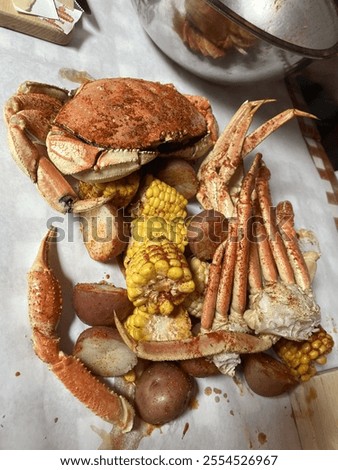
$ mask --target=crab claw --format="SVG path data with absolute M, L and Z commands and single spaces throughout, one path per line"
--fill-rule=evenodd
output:
M 134 410 L 130 403 L 122 396 L 118 395 L 97 379 L 78 358 L 65 354 L 59 350 L 59 338 L 56 333 L 56 329 L 61 313 L 61 304 L 62 304 L 60 283 L 49 266 L 48 259 L 48 250 L 55 235 L 55 228 L 52 227 L 42 241 L 36 258 L 28 275 L 29 301 L 29 317 L 33 332 L 33 343 L 36 354 L 42 361 L 47 363 L 50 369 L 63 383 L 68 390 L 88 408 L 103 419 L 118 426 L 124 433 L 131 430 L 133 426 Z

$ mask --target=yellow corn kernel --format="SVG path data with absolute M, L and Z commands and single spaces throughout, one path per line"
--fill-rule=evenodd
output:
M 316 363 L 320 365 L 325 365 L 327 363 L 327 359 L 326 356 L 322 355 L 324 356 L 321 356 L 316 359 Z
M 131 383 L 135 382 L 136 378 L 136 374 L 134 370 L 130 370 L 132 371 L 127 372 L 123 377 L 126 382 Z
M 167 271 L 167 275 L 170 279 L 175 280 L 181 279 L 184 273 L 182 268 L 180 267 L 172 267 Z
M 133 273 L 131 278 L 133 282 L 133 283 L 142 285 L 146 284 L 147 281 L 145 277 L 138 273 Z
M 155 261 L 155 265 L 154 263 L 156 273 L 159 274 L 168 274 L 169 270 L 169 264 L 167 260 L 162 259 L 162 260 Z
M 160 304 L 159 309 L 159 313 L 163 315 L 170 315 L 174 309 L 174 305 L 168 300 L 166 300 Z
M 140 288 L 134 287 L 128 287 L 128 283 L 127 285 L 128 297 L 131 299 L 135 299 L 141 296 L 143 292 L 144 291 Z
M 310 355 L 308 356 L 312 359 L 310 360 L 314 360 L 318 358 L 319 354 L 319 352 L 315 350 L 311 350 L 308 354 Z
M 141 267 L 141 268 L 139 272 L 142 276 L 148 280 L 151 279 L 152 276 L 154 276 L 156 269 L 155 271 L 155 267 L 152 263 L 148 262 Z
M 178 288 L 178 289 L 180 292 L 188 294 L 193 292 L 195 288 L 195 285 L 193 281 L 192 280 L 187 282 L 186 282 L 179 285 Z

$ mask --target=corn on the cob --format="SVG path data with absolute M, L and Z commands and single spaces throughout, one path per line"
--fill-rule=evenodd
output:
M 82 199 L 97 198 L 102 196 L 105 197 L 111 197 L 111 202 L 115 207 L 119 208 L 127 206 L 131 201 L 135 195 L 138 189 L 140 181 L 140 176 L 138 172 L 133 173 L 120 179 L 106 183 L 89 183 L 81 181 L 79 183 L 79 197 Z
M 187 215 L 186 208 L 188 201 L 172 187 L 161 181 L 150 176 L 146 180 L 144 189 L 139 201 L 132 209 L 132 216 L 136 218 L 142 216 L 152 217 L 153 216 L 162 218 L 169 222 L 175 219 L 185 219 Z
M 163 315 L 169 315 L 173 310 L 175 305 L 179 305 L 189 293 L 194 292 L 195 286 L 188 264 L 183 254 L 175 244 L 166 239 L 156 241 L 148 240 L 140 244 L 137 251 L 134 253 L 126 267 L 126 280 L 128 296 L 133 303 L 135 307 L 144 306 L 147 312 L 151 314 L 159 313 Z
M 306 341 L 299 342 L 283 339 L 279 340 L 274 347 L 277 354 L 289 368 L 291 374 L 301 381 L 307 381 L 316 374 L 315 364 L 324 365 L 327 360 L 326 355 L 331 352 L 334 344 L 333 339 L 321 326 L 318 332 L 316 332 Z
M 127 318 L 124 325 L 129 334 L 136 340 L 153 341 L 179 340 L 188 338 L 192 336 L 191 329 L 191 322 L 188 314 L 184 308 L 180 306 L 177 306 L 170 316 L 166 316 L 154 314 L 150 314 L 141 308 L 135 308 L 133 314 Z
M 148 240 L 160 240 L 164 238 L 174 243 L 183 253 L 188 242 L 187 237 L 187 228 L 183 219 L 168 221 L 161 217 L 146 217 L 142 216 L 133 220 L 131 224 L 131 236 L 125 259 L 125 263 L 126 265 L 142 244 Z

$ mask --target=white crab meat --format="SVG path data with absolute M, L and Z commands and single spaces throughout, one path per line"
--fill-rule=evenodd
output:
M 257 334 L 266 333 L 279 335 L 291 340 L 300 341 L 308 339 L 320 322 L 320 308 L 316 303 L 311 291 L 305 293 L 300 287 L 295 284 L 286 284 L 282 282 L 278 282 L 250 296 L 250 308 L 244 314 L 244 318 L 249 327 Z
M 235 374 L 235 370 L 237 366 L 241 363 L 241 359 L 239 354 L 226 352 L 222 352 L 213 356 L 212 357 L 212 361 L 222 374 L 231 376 L 232 378 Z

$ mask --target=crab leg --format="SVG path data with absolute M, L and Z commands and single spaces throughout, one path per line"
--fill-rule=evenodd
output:
M 284 124 L 290 120 L 295 117 L 305 117 L 310 118 L 317 119 L 315 115 L 296 109 L 292 108 L 284 111 L 267 121 L 246 137 L 244 141 L 242 152 L 242 156 L 243 158 L 256 148 L 259 143 L 266 139 L 269 135 L 275 131 Z
M 251 241 L 250 246 L 249 258 L 248 279 L 248 284 L 252 293 L 260 291 L 263 287 L 261 272 L 260 265 L 259 255 L 257 243 Z
M 276 265 L 280 276 L 283 281 L 288 284 L 294 284 L 294 273 L 289 261 L 285 246 L 278 230 L 273 209 L 271 196 L 269 186 L 270 172 L 265 165 L 260 168 L 256 183 L 256 189 L 259 203 L 268 239 Z
M 50 126 L 49 122 L 43 113 L 36 110 L 25 110 L 13 115 L 9 118 L 8 125 L 8 138 L 10 147 L 13 157 L 18 165 L 31 179 L 35 184 L 37 180 L 37 170 L 41 154 L 40 150 L 47 136 Z M 38 124 L 34 123 L 36 119 Z
M 124 432 L 130 431 L 133 425 L 134 412 L 133 408 L 125 398 L 116 394 L 94 376 L 78 358 L 64 354 L 59 348 L 59 339 L 56 333 L 56 329 L 61 313 L 61 286 L 49 266 L 48 259 L 48 250 L 55 234 L 55 229 L 51 228 L 42 241 L 36 258 L 28 275 L 29 301 L 29 316 L 33 331 L 33 343 L 35 352 L 40 359 L 48 364 L 50 369 L 63 383 L 70 392 L 86 406 L 103 419 L 118 426 Z
M 244 179 L 239 197 L 239 201 L 237 205 L 238 227 L 238 240 L 237 259 L 235 267 L 234 280 L 231 310 L 236 313 L 242 315 L 246 309 L 247 299 L 247 290 L 248 270 L 250 246 L 251 233 L 251 224 L 252 206 L 251 195 L 254 188 L 256 178 L 261 162 L 262 156 L 261 154 L 257 154 L 250 169 Z
M 264 282 L 270 284 L 276 283 L 278 279 L 278 273 L 277 269 L 271 250 L 269 242 L 263 220 L 261 215 L 259 205 L 257 197 L 254 202 L 254 213 L 255 217 L 253 226 L 253 230 L 255 241 L 254 245 L 258 245 L 257 246 L 258 255 L 260 263 L 260 268 Z
M 138 357 L 154 361 L 170 360 L 171 361 L 210 356 L 223 352 L 228 352 L 240 354 L 259 352 L 269 349 L 273 343 L 273 339 L 270 335 L 258 336 L 222 330 L 209 332 L 192 338 L 178 341 L 135 341 L 128 333 L 115 314 L 116 326 L 122 338 L 129 348 L 135 352 Z
M 219 286 L 222 267 L 222 263 L 228 240 L 226 240 L 218 246 L 213 257 L 211 265 L 210 265 L 208 278 L 209 278 L 204 300 L 202 312 L 201 317 L 201 327 L 204 329 L 209 329 L 211 328 L 214 317 Z
M 294 227 L 294 214 L 292 206 L 289 201 L 283 201 L 278 204 L 276 208 L 276 218 L 278 227 L 288 254 L 291 266 L 292 266 L 297 284 L 304 290 L 311 289 L 311 280 L 308 268 L 306 264 L 298 243 L 296 233 Z
M 237 249 L 238 223 L 237 219 L 231 219 L 229 225 L 229 230 L 226 248 L 226 254 L 223 263 L 217 299 L 216 310 L 223 320 L 226 320 L 228 315 L 231 299 L 233 284 L 234 271 L 236 262 Z

